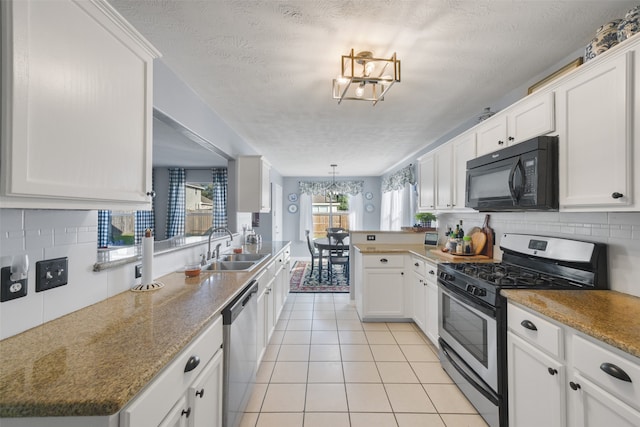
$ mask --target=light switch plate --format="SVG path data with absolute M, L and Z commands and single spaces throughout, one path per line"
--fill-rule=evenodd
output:
M 53 288 L 65 285 L 68 283 L 68 257 L 62 257 L 62 258 L 40 261 L 36 263 L 36 292 L 39 292 Z

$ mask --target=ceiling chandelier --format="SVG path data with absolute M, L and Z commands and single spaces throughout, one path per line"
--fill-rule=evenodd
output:
M 342 56 L 341 73 L 333 82 L 333 98 L 338 100 L 338 105 L 344 100 L 372 101 L 374 106 L 380 101 L 384 100 L 384 96 L 394 83 L 400 82 L 400 62 L 396 57 L 396 53 L 389 59 L 373 57 L 373 53 L 369 51 L 363 51 L 355 54 L 352 48 L 350 54 Z

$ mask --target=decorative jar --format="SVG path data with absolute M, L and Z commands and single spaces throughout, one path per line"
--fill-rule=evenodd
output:
M 640 31 L 640 5 L 632 9 L 627 12 L 624 19 L 618 24 L 617 31 L 617 39 L 619 43 L 624 41 L 633 35 Z
M 618 43 L 618 26 L 622 21 L 620 18 L 606 23 L 597 29 L 595 38 L 591 42 L 585 49 L 585 62 L 590 60 L 601 54 Z

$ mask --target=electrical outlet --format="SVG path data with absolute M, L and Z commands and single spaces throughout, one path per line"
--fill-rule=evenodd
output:
M 142 264 L 139 264 L 135 266 L 135 278 L 140 278 L 142 275 Z
M 62 286 L 68 283 L 68 257 L 62 257 L 62 258 L 40 261 L 36 263 L 36 292 L 44 291 L 56 287 Z
M 1 269 L 0 290 L 0 302 L 3 302 L 26 296 L 27 294 L 27 278 L 20 280 L 16 281 L 12 281 L 10 277 L 11 275 L 11 267 L 4 267 Z
M 374 241 L 376 240 L 376 236 L 374 235 L 367 235 L 367 241 Z

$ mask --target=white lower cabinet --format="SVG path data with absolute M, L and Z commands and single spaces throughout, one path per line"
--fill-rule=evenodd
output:
M 508 303 L 508 343 L 507 354 L 508 376 L 509 425 L 519 427 L 540 426 L 597 427 L 601 426 L 630 427 L 640 426 L 640 359 L 527 309 Z
M 199 426 L 206 421 L 208 426 L 221 426 L 222 414 L 221 402 L 222 396 L 222 371 L 223 367 L 222 346 L 223 335 L 221 315 L 201 333 L 187 346 L 175 358 L 145 389 L 120 412 L 120 427 L 169 426 Z
M 438 330 L 439 306 L 438 301 L 438 288 L 436 275 L 437 271 L 436 265 L 427 262 L 425 279 L 426 285 L 426 323 L 424 332 L 433 344 L 437 347 L 439 347 L 438 340 L 439 335 Z
M 424 275 L 425 265 L 424 260 L 413 256 L 411 260 L 412 267 L 411 278 L 413 293 L 412 297 L 413 309 L 413 319 L 416 324 L 422 331 L 426 333 L 427 317 L 427 289 Z
M 361 294 L 356 296 L 356 307 L 362 320 L 408 319 L 412 317 L 413 307 L 407 301 L 411 300 L 411 289 L 406 289 L 405 278 L 404 255 L 392 254 L 364 254 L 362 258 L 362 268 L 356 271 L 356 282 L 361 288 Z M 357 303 L 361 297 L 362 304 Z
M 566 408 L 564 396 L 565 378 L 565 369 L 562 364 L 526 342 L 512 332 L 508 332 L 508 361 L 509 419 L 509 426 L 528 427 L 562 427 L 566 426 Z

